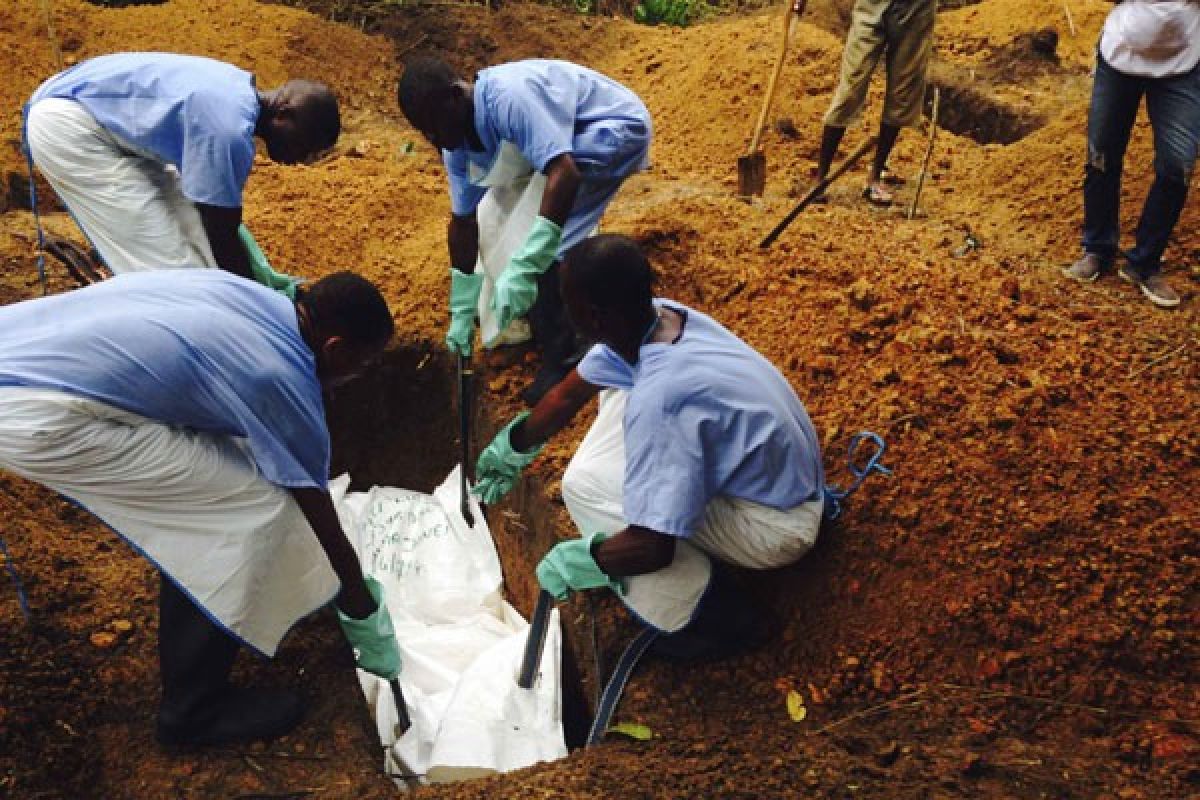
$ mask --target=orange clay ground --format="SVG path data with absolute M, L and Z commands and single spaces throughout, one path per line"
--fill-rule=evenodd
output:
M 778 7 L 674 29 L 532 5 L 476 6 L 310 2 L 320 15 L 250 0 L 174 0 L 158 6 L 104 10 L 78 0 L 13 0 L 0 15 L 0 170 L 7 192 L 0 206 L 0 303 L 37 296 L 32 216 L 23 208 L 23 164 L 17 149 L 21 102 L 57 65 L 46 9 L 66 63 L 117 50 L 168 50 L 209 55 L 252 68 L 265 88 L 292 76 L 326 79 L 340 94 L 345 129 L 335 155 L 312 167 L 278 168 L 260 157 L 248 187 L 245 217 L 277 268 L 310 277 L 350 268 L 376 281 L 391 303 L 404 349 L 439 349 L 446 315 L 445 182 L 435 154 L 400 118 L 392 97 L 400 60 L 413 53 L 440 53 L 465 70 L 527 56 L 570 58 L 607 72 L 641 94 L 655 118 L 654 168 L 628 182 L 605 219 L 605 229 L 634 235 L 651 253 L 665 295 L 710 312 L 782 368 L 822 431 L 831 479 L 842 479 L 843 451 L 852 432 L 867 427 L 886 435 L 894 478 L 870 481 L 837 529 L 797 566 L 754 580 L 754 591 L 781 623 L 777 642 L 721 665 L 686 668 L 648 661 L 634 678 L 617 717 L 651 727 L 651 742 L 614 740 L 561 761 L 468 784 L 420 789 L 418 798 L 870 797 L 875 798 L 1188 798 L 1200 794 L 1198 607 L 1200 204 L 1189 203 L 1168 253 L 1168 277 L 1184 299 L 1175 312 L 1158 311 L 1120 280 L 1080 287 L 1058 272 L 1077 254 L 1090 58 L 1108 1 L 1068 0 L 1078 35 L 1071 35 L 1061 0 L 987 0 L 940 13 L 933 76 L 943 88 L 943 120 L 982 139 L 1024 137 L 1005 145 L 941 130 L 917 220 L 861 204 L 862 169 L 835 186 L 830 203 L 808 209 L 769 251 L 756 246 L 811 176 L 821 118 L 836 80 L 846 3 L 816 2 L 796 29 L 767 136 L 767 197 L 750 205 L 734 199 L 737 156 L 744 152 L 778 44 Z M 109 531 L 50 492 L 0 474 L 0 531 L 29 590 L 35 624 L 24 624 L 7 578 L 0 589 L 0 796 L 19 798 L 392 798 L 345 646 L 328 613 L 302 622 L 272 663 L 243 659 L 246 676 L 301 688 L 313 705 L 302 728 L 282 741 L 215 752 L 165 753 L 154 744 L 156 575 Z M 545 540 L 571 535 L 556 481 L 588 421 L 582 419 L 537 462 L 519 511 L 540 521 Z M 479 440 L 512 415 L 533 366 L 494 358 L 482 369 Z M 1143 115 L 1128 153 L 1122 219 L 1130 231 L 1152 175 L 1149 131 Z M 898 198 L 907 208 L 925 142 L 925 127 L 903 134 L 891 167 L 911 179 Z M 604 605 L 599 644 L 609 664 L 630 630 Z M 386 427 L 359 420 L 358 437 L 385 452 L 404 431 L 404 418 Z M 564 607 L 576 654 L 587 671 L 586 603 Z M 1049 26 L 1060 33 L 1057 64 L 1030 51 L 1029 34 Z M 505 553 L 513 598 L 528 611 L 530 575 Z M 802 694 L 808 717 L 794 723 L 784 702 L 790 690 Z M 62 211 L 45 215 L 49 230 L 79 238 Z M 72 288 L 64 269 L 51 263 L 50 291 Z M 879 85 L 865 119 L 878 120 Z M 845 151 L 869 132 L 851 129 Z

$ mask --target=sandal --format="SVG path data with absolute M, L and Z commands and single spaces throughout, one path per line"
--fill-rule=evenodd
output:
M 891 206 L 894 201 L 894 196 L 881 183 L 877 182 L 866 186 L 862 193 L 862 197 L 870 204 L 877 207 L 884 208 Z

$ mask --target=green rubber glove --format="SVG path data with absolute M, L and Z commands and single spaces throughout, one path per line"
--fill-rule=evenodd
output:
M 540 586 L 560 601 L 565 600 L 572 591 L 606 587 L 618 592 L 622 591 L 621 584 L 600 569 L 592 555 L 592 547 L 607 539 L 606 534 L 595 534 L 591 537 L 571 540 L 557 544 L 545 555 L 536 568 L 536 576 Z
M 251 269 L 252 276 L 255 281 L 269 288 L 279 291 L 290 299 L 295 300 L 296 288 L 302 280 L 292 276 L 275 272 L 271 267 L 265 255 L 246 226 L 242 223 L 238 230 L 238 235 L 247 254 Z
M 531 452 L 523 453 L 514 449 L 511 443 L 511 431 L 531 414 L 528 410 L 520 414 L 501 430 L 479 456 L 476 467 L 476 482 L 473 492 L 486 504 L 490 505 L 497 502 L 512 489 L 522 470 L 532 462 L 542 449 L 541 444 Z
M 537 296 L 537 279 L 554 263 L 562 238 L 562 227 L 539 215 L 535 220 L 522 248 L 512 256 L 496 283 L 492 299 L 492 308 L 496 315 L 498 330 L 503 332 L 514 319 L 525 314 L 532 306 Z
M 464 357 L 471 356 L 478 302 L 484 279 L 483 273 L 465 274 L 451 267 L 451 285 L 449 301 L 451 320 L 446 336 L 446 343 L 449 350 Z
M 377 609 L 365 619 L 355 619 L 338 610 L 338 618 L 345 637 L 354 649 L 358 668 L 389 681 L 399 675 L 401 670 L 401 658 L 392 621 L 386 605 L 383 601 L 383 588 L 374 577 L 364 576 L 368 590 L 377 603 Z

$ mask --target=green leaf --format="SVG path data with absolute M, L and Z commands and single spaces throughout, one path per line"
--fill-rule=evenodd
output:
M 652 730 L 647 726 L 636 723 L 620 723 L 610 727 L 608 731 L 626 736 L 632 739 L 640 741 L 647 741 L 653 738 L 654 734 Z

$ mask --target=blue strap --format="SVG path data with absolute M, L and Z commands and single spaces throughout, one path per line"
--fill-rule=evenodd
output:
M 604 736 L 631 674 L 645 651 L 660 635 L 659 631 L 647 626 L 631 641 L 622 654 L 612 674 L 601 695 L 596 712 L 585 746 L 590 747 L 600 742 Z
M 34 217 L 38 241 L 37 257 L 36 262 L 43 296 L 47 296 L 48 290 L 45 263 L 45 239 L 38 209 L 38 202 L 31 149 L 29 145 L 27 129 L 29 104 L 25 104 L 22 111 L 22 150 L 25 155 L 29 185 L 30 207 Z
M 848 488 L 843 490 L 834 483 L 824 487 L 824 502 L 823 516 L 828 521 L 836 520 L 842 514 L 844 502 L 857 490 L 873 471 L 886 475 L 891 475 L 892 471 L 880 463 L 886 450 L 886 442 L 876 433 L 869 431 L 862 431 L 851 437 L 848 449 L 848 468 L 855 479 Z M 862 467 L 858 467 L 855 460 L 857 450 L 864 441 L 869 441 L 875 445 L 875 451 L 871 454 Z
M 18 602 L 21 612 L 27 623 L 31 621 L 31 613 L 27 595 L 20 577 L 16 570 L 6 545 L 2 537 L 0 537 L 0 551 L 3 555 L 6 568 L 11 578 L 15 588 Z

